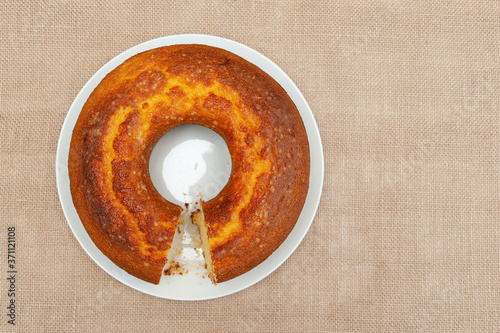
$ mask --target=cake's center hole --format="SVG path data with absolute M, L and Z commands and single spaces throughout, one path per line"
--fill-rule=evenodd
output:
M 205 202 L 216 196 L 228 182 L 231 171 L 231 157 L 224 139 L 215 132 L 203 126 L 195 125 L 183 125 L 168 131 L 156 144 L 151 154 L 149 166 L 152 182 L 161 195 L 169 201 L 178 204 L 191 203 L 201 197 Z

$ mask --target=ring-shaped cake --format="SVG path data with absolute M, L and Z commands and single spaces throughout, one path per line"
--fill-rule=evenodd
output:
M 308 140 L 302 120 L 294 104 L 281 86 L 258 67 L 230 52 L 210 46 L 189 44 L 167 46 L 146 51 L 131 57 L 108 74 L 93 91 L 84 105 L 73 131 L 69 152 L 68 167 L 73 203 L 88 234 L 97 247 L 118 266 L 138 278 L 153 283 L 159 283 L 178 223 L 182 208 L 164 199 L 153 186 L 149 173 L 149 157 L 154 146 L 163 134 L 174 127 L 186 124 L 198 124 L 216 131 L 226 142 L 231 156 L 232 168 L 228 183 L 216 197 L 206 202 L 201 200 L 199 209 L 191 216 L 200 229 L 203 251 L 210 277 L 214 283 L 221 283 L 247 272 L 263 261 L 276 250 L 292 230 L 300 214 L 308 191 L 310 161 Z

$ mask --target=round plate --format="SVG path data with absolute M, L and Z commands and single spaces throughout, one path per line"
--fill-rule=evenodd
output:
M 279 267 L 295 250 L 307 232 L 315 216 L 321 195 L 324 171 L 324 164 L 322 146 L 318 128 L 312 113 L 304 97 L 294 83 L 275 63 L 256 51 L 242 44 L 226 39 L 214 36 L 189 34 L 163 37 L 140 44 L 127 50 L 114 58 L 93 75 L 79 93 L 70 108 L 62 127 L 57 149 L 56 166 L 57 187 L 63 210 L 70 227 L 82 247 L 102 269 L 121 282 L 139 291 L 159 297 L 177 300 L 202 300 L 220 297 L 240 291 L 260 281 Z M 68 172 L 68 159 L 69 147 L 73 129 L 82 108 L 90 94 L 107 74 L 127 59 L 138 53 L 151 49 L 175 44 L 202 44 L 224 49 L 238 55 L 261 68 L 277 81 L 287 92 L 297 107 L 303 120 L 309 141 L 311 162 L 309 191 L 301 214 L 294 228 L 285 241 L 268 259 L 250 271 L 233 279 L 215 286 L 199 272 L 192 272 L 182 275 L 163 276 L 159 285 L 153 285 L 128 274 L 103 255 L 90 238 L 83 226 L 72 202 Z

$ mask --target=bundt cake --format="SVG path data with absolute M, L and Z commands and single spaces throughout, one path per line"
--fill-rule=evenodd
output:
M 199 227 L 209 275 L 214 283 L 221 283 L 247 272 L 263 261 L 279 247 L 294 227 L 304 204 L 309 185 L 309 146 L 304 125 L 297 109 L 283 88 L 261 69 L 233 53 L 212 46 L 190 44 L 167 46 L 149 50 L 131 57 L 112 71 L 99 83 L 84 105 L 74 128 L 70 145 L 68 164 L 71 191 L 74 205 L 87 232 L 97 247 L 118 266 L 139 279 L 159 284 L 182 208 L 164 199 L 153 186 L 149 173 L 149 158 L 154 145 L 164 133 L 177 126 L 187 124 L 203 125 L 218 133 L 226 142 L 231 155 L 232 169 L 228 183 L 216 197 L 205 202 L 201 200 L 199 209 L 193 213 L 193 220 Z

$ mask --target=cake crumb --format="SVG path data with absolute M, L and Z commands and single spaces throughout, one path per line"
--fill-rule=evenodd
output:
M 188 273 L 188 270 L 183 268 L 181 264 L 180 263 L 176 261 L 172 261 L 167 269 L 164 270 L 164 275 L 170 276 L 173 275 L 183 275 Z

